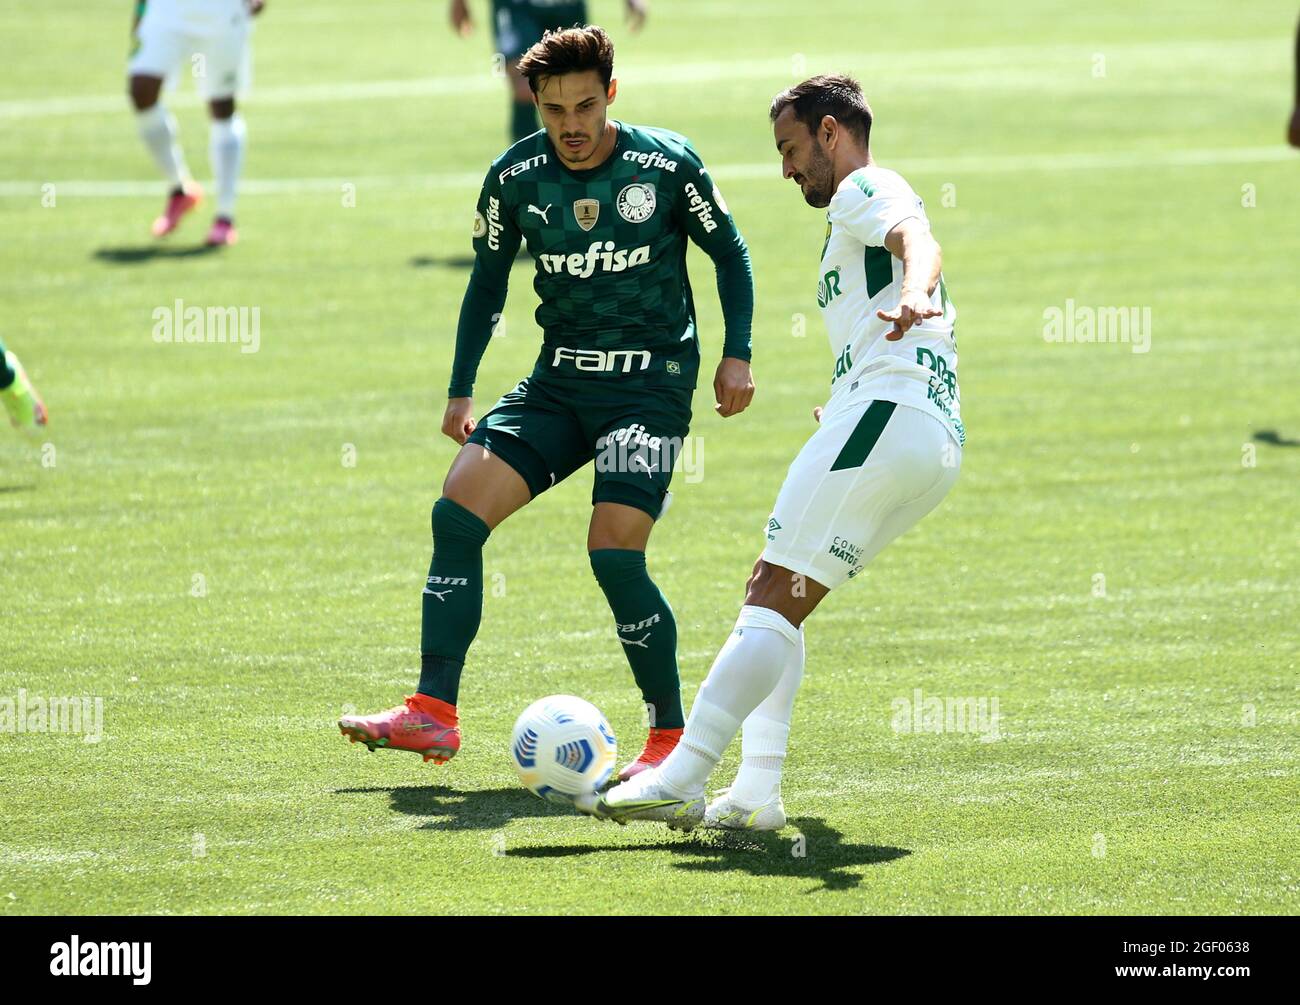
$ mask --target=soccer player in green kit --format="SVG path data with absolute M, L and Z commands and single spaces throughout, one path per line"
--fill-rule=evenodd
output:
M 725 326 L 724 348 L 713 382 L 718 413 L 725 417 L 744 411 L 754 394 L 749 365 L 753 291 L 749 254 L 722 198 L 688 140 L 674 133 L 611 120 L 607 108 L 616 99 L 612 44 L 602 28 L 589 26 L 549 33 L 520 60 L 519 69 L 530 82 L 545 128 L 508 149 L 488 170 L 474 219 L 475 263 L 461 310 L 443 432 L 462 445 L 432 511 L 434 553 L 423 597 L 420 683 L 405 705 L 369 716 L 344 716 L 339 729 L 354 742 L 411 750 L 442 764 L 459 749 L 458 686 L 466 654 L 480 624 L 482 604 L 482 549 L 492 529 L 530 500 L 595 459 L 593 510 L 587 538 L 591 566 L 614 614 L 617 633 L 651 716 L 651 732 L 643 752 L 619 774 L 624 779 L 663 760 L 678 742 L 683 724 L 673 612 L 647 573 L 644 549 L 667 496 L 675 451 L 688 433 L 700 354 L 686 260 L 688 236 L 713 259 Z M 505 301 L 509 271 L 522 239 L 535 261 L 536 318 L 544 339 L 534 370 L 476 423 L 472 393 L 477 367 Z
M 48 414 L 44 404 L 17 357 L 13 352 L 7 350 L 0 340 L 0 401 L 13 426 L 27 432 L 36 432 L 48 424 Z
M 516 63 L 528 49 L 541 39 L 545 32 L 588 23 L 586 0 L 491 0 L 491 14 L 495 47 L 505 60 L 509 87 L 511 92 L 511 112 L 510 135 L 514 143 L 538 130 L 536 107 L 530 83 L 517 69 Z M 472 32 L 473 24 L 467 0 L 450 0 L 450 21 L 455 31 L 464 38 Z M 633 31 L 639 31 L 646 19 L 648 0 L 625 0 L 628 27 Z

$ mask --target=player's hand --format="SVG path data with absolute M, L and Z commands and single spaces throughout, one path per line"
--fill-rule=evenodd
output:
M 824 410 L 822 406 L 814 406 L 812 412 L 814 420 L 819 424 Z
M 630 31 L 638 33 L 644 25 L 648 11 L 647 0 L 626 0 L 626 22 Z
M 249 14 L 254 17 L 261 13 L 266 4 L 266 0 L 247 0 Z
M 713 383 L 716 403 L 715 409 L 723 418 L 743 412 L 751 402 L 755 390 L 749 362 L 731 357 L 723 357 L 718 366 Z
M 473 32 L 473 23 L 466 0 L 452 0 L 450 11 L 451 24 L 455 32 L 461 37 L 467 37 Z
M 943 312 L 931 304 L 930 297 L 924 290 L 904 288 L 901 292 L 898 305 L 889 310 L 877 310 L 877 316 L 882 320 L 893 322 L 893 329 L 885 336 L 888 341 L 898 341 L 914 325 L 926 318 L 940 316 Z
M 455 397 L 448 400 L 442 423 L 442 433 L 463 446 L 476 427 L 476 422 L 473 416 L 473 397 Z
M 1300 104 L 1297 104 L 1293 111 L 1292 115 L 1289 122 L 1288 133 L 1288 140 L 1291 145 L 1300 148 Z

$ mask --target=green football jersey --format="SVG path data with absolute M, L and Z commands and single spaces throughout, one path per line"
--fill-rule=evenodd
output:
M 699 359 L 694 304 L 686 263 L 688 237 L 713 258 L 720 272 L 743 269 L 744 284 L 749 301 L 728 313 L 726 354 L 749 359 L 749 323 L 752 300 L 747 249 L 720 193 L 688 140 L 672 131 L 613 122 L 618 131 L 612 155 L 593 170 L 575 171 L 562 164 L 544 130 L 519 141 L 492 164 L 480 194 L 474 221 L 475 273 L 504 282 L 523 239 L 535 265 L 534 287 L 541 301 L 535 316 L 544 338 L 534 374 L 556 377 L 584 377 L 694 387 Z M 451 388 L 464 394 L 478 360 L 463 360 L 459 350 Z M 484 323 L 462 312 L 461 326 Z

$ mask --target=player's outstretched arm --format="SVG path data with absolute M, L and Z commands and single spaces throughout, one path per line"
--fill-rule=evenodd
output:
M 886 336 L 886 340 L 897 341 L 915 324 L 924 319 L 942 315 L 942 310 L 932 306 L 931 296 L 939 281 L 942 267 L 941 248 L 924 223 L 914 216 L 902 221 L 890 230 L 883 244 L 891 254 L 903 261 L 904 271 L 899 302 L 893 308 L 878 310 L 876 315 L 882 320 L 893 322 L 893 328 Z

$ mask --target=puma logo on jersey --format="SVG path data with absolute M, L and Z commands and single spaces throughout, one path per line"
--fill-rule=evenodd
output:
M 426 595 L 432 595 L 438 598 L 441 602 L 445 602 L 445 596 L 453 590 L 449 589 L 441 591 L 430 590 L 427 586 L 422 592 Z
M 540 209 L 534 205 L 530 204 L 527 207 L 528 211 L 542 217 L 544 223 L 549 224 L 548 214 L 552 204 L 548 204 L 544 209 Z
M 825 309 L 835 297 L 841 294 L 840 283 L 841 273 L 838 265 L 824 274 L 818 285 L 817 298 L 818 307 Z
M 638 646 L 642 648 L 648 648 L 646 641 L 650 636 L 651 633 L 645 633 L 647 634 L 640 639 L 636 640 L 622 639 L 620 636 L 620 641 L 626 646 Z

